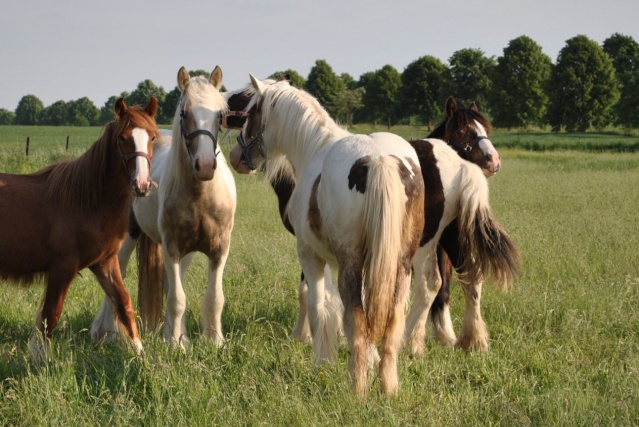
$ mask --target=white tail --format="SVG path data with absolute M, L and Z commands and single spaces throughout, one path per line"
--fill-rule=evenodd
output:
M 406 197 L 399 173 L 397 159 L 390 157 L 381 156 L 371 159 L 369 165 L 368 176 L 366 185 L 363 230 L 364 268 L 363 286 L 364 292 L 364 305 L 370 338 L 374 342 L 382 335 L 388 323 L 390 314 L 395 303 L 395 296 L 402 260 L 402 239 L 403 221 L 405 214 Z

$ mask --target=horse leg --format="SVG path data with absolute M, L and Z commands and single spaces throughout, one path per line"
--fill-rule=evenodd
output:
M 442 284 L 432 304 L 430 312 L 430 318 L 436 338 L 443 346 L 452 348 L 456 341 L 456 336 L 452 324 L 450 313 L 449 301 L 450 297 L 450 285 L 453 267 L 449 258 L 445 251 L 438 244 L 437 251 L 438 267 L 442 280 Z
M 209 265 L 209 280 L 207 289 L 203 298 L 202 307 L 202 325 L 204 336 L 212 340 L 216 346 L 221 346 L 224 341 L 221 318 L 225 299 L 223 289 L 223 273 L 226 261 L 228 257 L 228 250 L 217 259 L 210 258 Z
M 311 342 L 311 333 L 308 318 L 308 309 L 307 305 L 308 293 L 308 284 L 302 271 L 298 288 L 298 295 L 299 309 L 297 321 L 291 335 L 294 338 L 304 342 L 307 341 Z
M 398 284 L 397 299 L 393 308 L 390 319 L 383 336 L 381 360 L 379 366 L 381 391 L 389 395 L 393 395 L 397 393 L 399 386 L 398 376 L 397 371 L 398 353 L 402 340 L 406 318 L 405 311 L 406 302 L 411 278 L 410 274 L 399 279 Z
M 50 341 L 53 329 L 57 326 L 63 307 L 66 296 L 74 278 L 78 270 L 75 266 L 71 267 L 67 265 L 62 265 L 49 271 L 45 293 L 42 305 L 36 319 L 36 325 L 37 331 L 32 337 L 29 343 L 29 349 L 33 359 L 37 362 L 43 362 L 49 359 L 50 351 Z
M 349 349 L 349 371 L 352 391 L 361 397 L 367 394 L 367 380 L 369 341 L 367 337 L 367 328 L 362 299 L 362 263 L 360 259 L 360 262 L 353 262 L 349 265 L 340 265 L 339 290 L 344 307 L 343 326 Z
M 109 298 L 105 297 L 98 312 L 93 321 L 90 331 L 91 338 L 96 341 L 103 339 L 108 340 L 117 335 L 119 329 L 115 319 L 115 309 L 111 303 Z M 120 274 L 123 280 L 126 276 L 126 272 L 129 260 L 132 253 L 135 249 L 138 240 L 134 238 L 128 233 L 118 254 L 118 260 L 120 268 Z
M 474 284 L 469 284 L 463 283 L 464 296 L 466 301 L 464 318 L 460 335 L 455 347 L 469 351 L 474 350 L 484 352 L 488 350 L 488 333 L 480 311 L 480 303 L 482 288 L 482 281 Z
M 292 333 L 292 337 L 304 342 L 308 342 L 312 341 L 308 316 L 308 308 L 307 304 L 308 296 L 308 284 L 302 272 L 298 289 L 299 312 L 297 321 Z M 331 266 L 326 263 L 324 277 L 325 279 L 326 303 L 331 313 L 337 313 L 338 317 L 338 330 L 342 331 L 342 320 L 341 315 L 343 308 L 338 291 L 333 282 Z
M 186 319 L 185 315 L 186 305 L 186 295 L 183 289 L 183 272 L 181 274 L 180 261 L 170 255 L 165 245 L 163 244 L 164 259 L 167 281 L 167 297 L 166 318 L 164 328 L 164 340 L 174 346 L 178 346 L 184 348 L 188 345 L 188 339 L 186 335 Z
M 113 256 L 104 260 L 98 264 L 90 267 L 104 291 L 114 309 L 114 313 L 117 320 L 118 327 L 130 340 L 133 347 L 139 354 L 143 354 L 143 349 L 136 323 L 134 310 L 131 299 L 125 288 L 120 272 L 120 266 L 117 257 Z
M 331 311 L 331 306 L 327 305 L 325 283 L 325 261 L 316 256 L 312 250 L 306 248 L 302 248 L 298 244 L 298 252 L 303 271 L 308 283 L 308 314 L 316 363 L 331 362 L 336 358 L 337 349 L 338 313 Z
M 452 275 L 452 268 L 459 269 L 463 263 L 463 257 L 459 242 L 459 224 L 456 218 L 444 230 L 440 238 L 438 246 L 438 254 L 439 266 L 443 281 L 442 286 L 439 291 L 431 309 L 431 319 L 436 336 L 439 342 L 445 346 L 452 347 L 457 340 L 452 324 L 450 313 L 449 301 L 450 297 L 450 283 Z
M 441 286 L 441 279 L 437 265 L 436 253 L 435 248 L 432 243 L 429 243 L 422 247 L 418 248 L 413 259 L 413 267 L 415 279 L 413 294 L 414 296 L 414 301 L 408 316 L 404 333 L 404 341 L 408 348 L 409 353 L 413 355 L 419 355 L 423 354 L 425 345 L 426 325 L 431 305 Z

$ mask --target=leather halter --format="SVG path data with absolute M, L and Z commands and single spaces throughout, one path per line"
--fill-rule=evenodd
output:
M 479 142 L 485 139 L 489 138 L 485 136 L 478 136 L 471 141 L 467 143 L 461 143 L 451 138 L 447 143 L 452 147 L 457 150 L 461 152 L 463 156 L 467 161 L 470 156 L 470 153 L 475 146 L 479 144 Z
M 117 147 L 125 169 L 127 175 L 129 175 L 128 166 L 128 162 L 133 159 L 137 157 L 142 157 L 147 159 L 149 166 L 149 170 L 151 166 L 151 160 L 148 154 L 144 152 L 137 151 L 127 154 L 123 152 L 121 145 L 122 138 L 118 138 Z
M 197 129 L 187 134 L 183 125 L 183 119 L 185 118 L 186 114 L 183 108 L 180 113 L 180 131 L 183 138 L 187 146 L 189 146 L 192 139 L 199 135 L 203 135 L 207 136 L 212 140 L 213 144 L 213 149 L 216 157 L 219 154 L 217 140 L 216 136 L 213 133 L 206 129 Z M 189 154 L 190 157 L 190 151 Z
M 474 147 L 478 145 L 481 141 L 489 138 L 486 136 L 478 136 L 471 141 L 467 143 L 462 143 L 458 141 L 451 137 L 446 143 L 460 153 L 465 160 L 470 160 L 470 153 Z M 445 127 L 447 131 L 450 126 L 450 119 L 446 121 Z
M 250 153 L 253 147 L 257 147 L 261 156 L 266 158 L 263 145 L 264 141 L 263 136 L 263 127 L 258 133 L 251 141 L 247 143 L 243 136 L 243 132 L 240 132 L 236 140 L 238 144 L 242 149 L 241 160 L 251 171 L 255 170 L 257 167 L 253 163 L 250 156 Z

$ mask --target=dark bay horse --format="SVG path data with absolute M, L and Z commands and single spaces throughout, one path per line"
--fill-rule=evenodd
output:
M 25 285 L 43 279 L 46 287 L 43 302 L 36 319 L 36 332 L 29 343 L 30 351 L 36 360 L 48 359 L 52 332 L 59 321 L 66 295 L 73 280 L 80 270 L 87 268 L 93 272 L 105 293 L 115 307 L 119 324 L 138 352 L 143 350 L 135 320 L 130 297 L 124 287 L 120 272 L 117 253 L 126 235 L 130 205 L 134 196 L 145 196 L 151 187 L 150 166 L 153 153 L 153 141 L 160 135 L 154 119 L 158 107 L 156 99 L 152 97 L 146 108 L 128 106 L 121 97 L 115 104 L 115 121 L 107 124 L 101 137 L 83 154 L 75 160 L 54 164 L 30 175 L 0 174 L 0 277 Z

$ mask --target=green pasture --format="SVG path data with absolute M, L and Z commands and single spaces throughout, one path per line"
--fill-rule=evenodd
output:
M 206 260 L 198 255 L 187 275 L 188 327 L 192 345 L 187 352 L 169 350 L 158 333 L 143 333 L 146 356 L 139 357 L 120 343 L 101 345 L 91 342 L 88 331 L 104 295 L 89 271 L 83 271 L 70 290 L 61 321 L 54 334 L 52 362 L 37 366 L 29 360 L 27 345 L 44 288 L 0 287 L 0 425 L 15 426 L 75 425 L 144 426 L 364 426 L 487 426 L 635 426 L 639 424 L 639 153 L 571 146 L 574 135 L 496 131 L 493 139 L 502 154 L 503 168 L 490 182 L 492 207 L 523 255 L 522 273 L 508 293 L 488 286 L 484 287 L 482 310 L 491 336 L 489 353 L 480 354 L 444 349 L 428 338 L 428 352 L 421 358 L 400 357 L 400 393 L 392 399 L 378 393 L 379 381 L 373 376 L 368 400 L 355 399 L 347 385 L 347 349 L 342 344 L 336 365 L 314 367 L 311 346 L 288 339 L 297 315 L 297 283 L 299 276 L 294 240 L 280 224 L 275 196 L 260 176 L 236 176 L 239 204 L 225 279 L 224 346 L 216 349 L 200 336 L 200 302 L 206 280 Z M 0 127 L 0 171 L 27 173 L 59 159 L 78 156 L 99 134 L 100 128 Z M 595 139 L 600 146 L 637 144 L 638 137 L 599 133 L 579 137 Z M 451 299 L 453 323 L 459 332 L 464 305 L 460 287 L 454 282 Z M 135 265 L 131 262 L 126 282 L 133 298 L 137 299 Z M 392 129 L 407 137 L 423 137 L 424 128 Z M 553 143 L 547 150 L 507 144 L 525 139 L 531 144 Z M 26 136 L 31 135 L 29 158 L 24 155 Z M 221 145 L 227 154 L 232 139 L 226 138 Z M 65 151 L 66 135 L 71 134 L 71 149 Z M 384 131 L 370 127 L 358 131 Z

